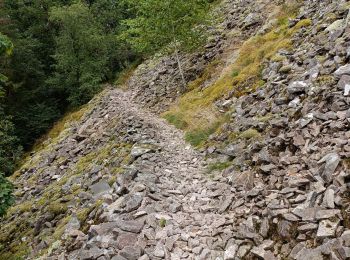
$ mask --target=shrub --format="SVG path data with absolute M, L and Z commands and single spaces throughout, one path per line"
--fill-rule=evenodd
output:
M 0 173 L 0 217 L 4 215 L 5 214 L 8 207 L 14 202 L 14 198 L 12 194 L 13 186 L 5 177 L 4 175 Z

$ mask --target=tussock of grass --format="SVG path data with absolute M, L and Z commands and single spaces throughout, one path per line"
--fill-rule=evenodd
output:
M 282 49 L 289 49 L 292 47 L 291 38 L 300 26 L 306 26 L 312 21 L 302 21 L 296 28 L 288 28 L 288 18 L 294 17 L 294 13 L 297 9 L 297 5 L 286 5 L 281 7 L 276 18 L 277 22 L 274 28 L 266 34 L 255 36 L 244 42 L 239 51 L 239 56 L 234 64 L 224 70 L 225 72 L 211 85 L 203 89 L 202 84 L 210 78 L 210 73 L 215 73 L 215 64 L 210 64 L 203 74 L 189 85 L 189 92 L 180 98 L 177 104 L 173 106 L 170 110 L 163 115 L 168 121 L 177 127 L 183 129 L 187 132 L 186 137 L 187 141 L 196 146 L 203 144 L 209 136 L 219 128 L 222 123 L 226 122 L 221 114 L 214 108 L 213 103 L 224 96 L 230 93 L 237 97 L 244 95 L 255 90 L 265 84 L 261 76 L 263 64 L 266 60 L 277 59 L 277 52 Z
M 176 128 L 180 129 L 184 129 L 186 128 L 188 124 L 183 120 L 182 119 L 183 115 L 181 114 L 165 114 L 164 118 L 170 123 L 174 125 Z
M 312 23 L 311 19 L 304 19 L 302 20 L 301 20 L 296 24 L 294 28 L 296 29 L 300 29 L 306 27 L 308 27 L 312 25 Z
M 249 129 L 239 134 L 239 138 L 245 139 L 249 139 L 256 138 L 260 136 L 260 133 L 255 129 Z
M 215 171 L 221 171 L 231 166 L 231 162 L 216 162 L 218 163 L 213 163 L 209 165 L 208 166 L 208 172 L 211 173 Z

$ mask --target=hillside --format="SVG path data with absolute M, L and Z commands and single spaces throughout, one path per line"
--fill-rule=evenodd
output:
M 350 201 L 349 197 L 350 157 L 350 2 L 341 0 L 312 1 L 225 0 L 219 3 L 214 11 L 218 23 L 210 28 L 210 38 L 204 49 L 192 54 L 180 54 L 188 90 L 184 93 L 178 90 L 182 80 L 174 57 L 158 55 L 140 65 L 119 85 L 109 86 L 81 109 L 58 122 L 42 143 L 37 145 L 11 179 L 16 187 L 16 202 L 0 221 L 0 259 L 96 259 L 101 260 L 146 259 L 267 259 L 350 259 Z

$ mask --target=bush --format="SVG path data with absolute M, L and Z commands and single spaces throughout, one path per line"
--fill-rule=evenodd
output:
M 0 173 L 0 217 L 4 215 L 6 213 L 6 209 L 14 202 L 14 198 L 12 194 L 13 186 L 5 177 L 4 175 Z

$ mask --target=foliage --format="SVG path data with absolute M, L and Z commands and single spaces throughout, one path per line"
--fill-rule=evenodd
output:
M 277 10 L 275 17 L 277 21 L 273 28 L 265 34 L 252 37 L 243 43 L 239 49 L 239 55 L 235 62 L 227 68 L 217 67 L 217 69 L 210 64 L 199 78 L 189 84 L 191 86 L 191 90 L 180 98 L 176 105 L 170 108 L 171 109 L 162 115 L 166 118 L 176 118 L 176 122 L 182 122 L 182 125 L 187 125 L 184 129 L 187 133 L 187 140 L 192 143 L 202 145 L 210 135 L 209 129 L 217 129 L 218 122 L 224 123 L 223 117 L 217 110 L 213 104 L 218 100 L 228 94 L 238 97 L 251 92 L 264 85 L 261 75 L 263 65 L 265 61 L 273 58 L 279 50 L 291 48 L 291 39 L 297 28 L 289 28 L 288 19 L 294 16 L 295 7 L 291 8 L 287 3 L 286 7 Z M 204 88 L 203 84 L 208 81 L 208 71 L 217 78 L 214 83 Z M 218 76 L 216 70 L 221 70 Z
M 5 114 L 12 116 L 17 135 L 25 148 L 29 149 L 36 139 L 45 133 L 53 124 L 57 120 L 69 110 L 88 101 L 94 93 L 100 89 L 101 82 L 113 80 L 117 72 L 121 71 L 136 58 L 128 43 L 117 37 L 124 28 L 121 21 L 131 16 L 125 5 L 120 2 L 107 0 L 33 0 L 29 1 L 17 0 L 3 0 L 0 12 L 1 17 L 5 17 L 0 25 L 0 30 L 10 37 L 15 46 L 12 57 L 0 61 L 0 68 L 8 78 L 4 93 Z
M 6 54 L 4 55 L 10 55 L 12 54 L 13 46 L 12 42 L 9 39 L 9 38 L 1 33 L 0 34 L 0 55 Z M 5 95 L 4 94 L 3 85 L 6 83 L 7 79 L 8 78 L 4 75 L 0 73 L 0 98 Z
M 125 0 L 134 11 L 136 17 L 126 20 L 126 25 L 128 29 L 124 35 L 132 46 L 140 52 L 150 54 L 166 46 L 174 50 L 175 46 L 183 50 L 192 50 L 197 47 L 204 39 L 203 24 L 207 21 L 208 13 L 208 2 L 205 0 L 193 0 L 191 1 L 183 0 Z
M 4 215 L 7 208 L 11 205 L 13 201 L 12 190 L 12 184 L 5 178 L 4 173 L 8 174 L 11 173 L 14 167 L 14 162 L 18 155 L 19 149 L 17 146 L 17 138 L 13 134 L 14 130 L 12 122 L 10 121 L 10 117 L 6 116 L 3 110 L 3 100 L 4 92 L 3 87 L 6 83 L 7 77 L 0 73 L 0 217 Z M 13 45 L 11 41 L 4 35 L 0 33 L 0 55 L 9 55 L 12 53 Z
M 231 166 L 233 164 L 230 162 L 218 162 L 210 164 L 208 166 L 208 172 L 211 173 L 215 171 L 221 171 Z
M 68 93 L 68 100 L 74 107 L 87 102 L 99 89 L 100 84 L 104 79 L 104 70 L 107 63 L 107 47 L 102 32 L 102 28 L 93 17 L 92 13 L 87 6 L 81 3 L 77 3 L 69 6 L 53 8 L 50 14 L 50 20 L 58 25 L 60 29 L 56 41 L 57 48 L 54 57 L 56 64 L 54 65 L 55 71 L 49 82 L 56 88 L 62 88 L 63 92 Z
M 4 215 L 6 212 L 6 210 L 13 202 L 14 201 L 12 193 L 13 187 L 11 183 L 5 178 L 3 174 L 0 173 L 0 217 Z
M 181 91 L 185 92 L 187 85 L 183 71 L 179 55 L 179 51 L 189 51 L 193 50 L 201 44 L 205 38 L 205 34 L 204 25 L 207 20 L 208 12 L 208 4 L 207 0 L 140 0 L 125 0 L 135 11 L 136 17 L 126 20 L 125 24 L 128 28 L 124 34 L 124 39 L 139 52 L 143 54 L 152 54 L 156 51 L 166 48 L 172 53 L 175 53 L 179 71 L 182 81 Z

